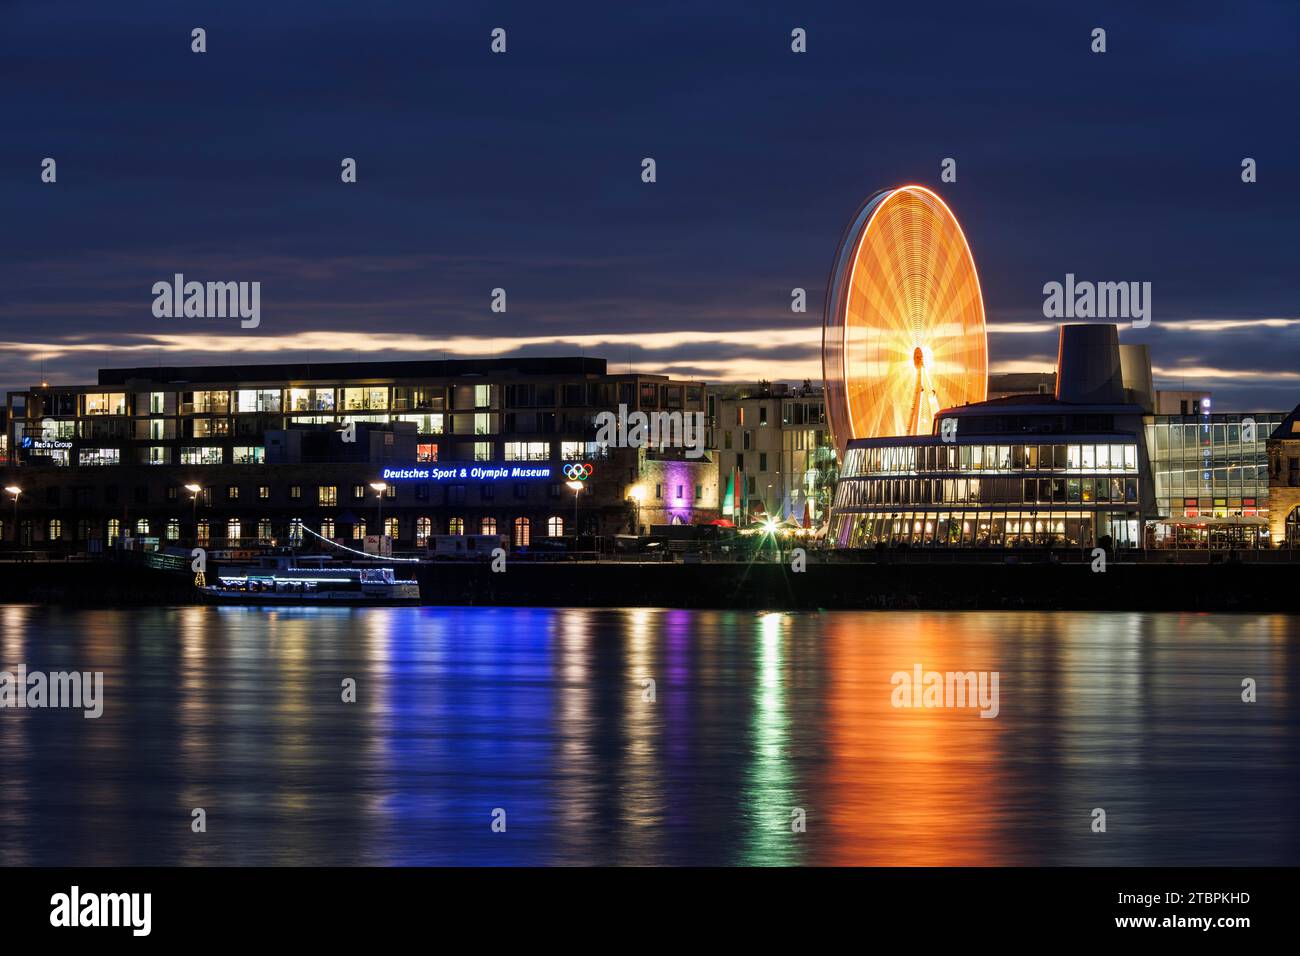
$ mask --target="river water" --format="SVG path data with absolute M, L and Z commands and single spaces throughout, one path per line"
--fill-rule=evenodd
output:
M 103 672 L 102 717 L 87 720 L 78 709 L 0 708 L 0 865 L 274 864 L 525 864 L 1101 865 L 1300 864 L 1300 617 L 1105 613 L 843 612 L 811 613 L 487 608 L 319 609 L 172 608 L 119 610 L 0 606 L 0 669 Z M 894 682 L 928 671 L 999 675 L 995 706 L 895 706 L 920 700 Z M 1255 682 L 1255 702 L 1242 701 L 1246 678 Z M 196 807 L 204 812 L 206 832 L 193 832 Z

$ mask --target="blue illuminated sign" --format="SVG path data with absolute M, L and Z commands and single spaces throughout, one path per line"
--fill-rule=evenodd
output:
M 423 481 L 438 482 L 524 480 L 551 479 L 554 475 L 554 468 L 550 465 L 517 464 L 513 463 L 430 463 L 408 466 L 384 468 L 381 477 L 387 481 Z

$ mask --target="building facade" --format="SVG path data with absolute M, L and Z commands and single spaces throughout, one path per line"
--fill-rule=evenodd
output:
M 1292 549 L 1300 548 L 1300 405 L 1271 431 L 1267 440 L 1269 509 L 1268 516 L 1271 537 L 1278 546 Z
M 41 386 L 7 395 L 9 459 L 2 472 L 10 509 L 0 515 L 0 539 L 12 546 L 96 550 L 130 537 L 236 546 L 294 543 L 317 535 L 352 547 L 385 534 L 400 548 L 420 548 L 438 534 L 501 534 L 521 548 L 543 537 L 632 531 L 640 523 L 710 520 L 718 514 L 717 462 L 710 456 L 671 466 L 681 450 L 611 447 L 596 440 L 596 415 L 621 406 L 648 413 L 705 411 L 704 385 L 650 375 L 608 375 L 603 359 L 542 358 L 102 370 L 94 386 Z M 665 498 L 653 498 L 654 485 L 671 485 Z M 653 480 L 671 468 L 677 481 Z
M 1142 513 L 1151 500 L 1150 484 L 1142 479 L 1145 454 L 1140 438 L 1141 409 L 1127 406 L 1099 406 L 1082 412 L 1046 396 L 1020 396 L 945 410 L 942 417 L 957 421 L 956 434 L 857 440 L 848 447 L 834 503 L 831 539 L 837 547 L 1093 547 L 1107 540 L 1117 547 L 1139 546 Z
M 1207 392 L 1180 393 L 1168 398 L 1152 389 L 1149 360 L 1143 347 L 1120 347 L 1113 325 L 1062 326 L 1056 393 L 1013 395 L 942 411 L 932 435 L 853 441 L 847 449 L 833 508 L 831 539 L 839 547 L 1010 547 L 1221 548 L 1268 547 L 1285 537 L 1277 511 L 1288 510 L 1285 494 L 1273 502 L 1286 453 L 1282 438 L 1268 439 L 1279 434 L 1285 416 L 1279 413 L 1214 414 Z M 1156 413 L 1158 408 L 1182 409 L 1180 413 Z
M 725 516 L 742 525 L 766 517 L 807 521 L 816 527 L 825 521 L 836 477 L 836 459 L 827 421 L 822 390 L 805 383 L 802 387 L 763 382 L 712 386 L 709 390 L 710 445 L 716 449 Z

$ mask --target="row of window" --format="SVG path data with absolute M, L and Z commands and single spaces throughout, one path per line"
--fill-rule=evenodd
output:
M 1184 494 L 1266 494 L 1268 483 L 1267 467 L 1262 464 L 1173 471 L 1158 469 L 1153 472 L 1157 496 L 1178 496 Z
M 853 448 L 846 453 L 843 475 L 851 477 L 872 474 L 971 471 L 997 471 L 1127 472 L 1135 473 L 1138 468 L 1136 444 L 1103 444 L 964 445 L 942 444 Z
M 1156 497 L 1156 513 L 1163 515 L 1189 518 L 1212 517 L 1220 518 L 1239 517 L 1251 517 L 1269 514 L 1267 495 L 1256 497 Z
M 218 488 L 202 487 L 198 492 L 198 504 L 209 507 L 219 494 L 226 501 L 240 501 L 246 491 L 262 501 L 271 501 L 272 485 L 263 484 L 252 487 L 230 484 Z M 311 501 L 325 507 L 336 506 L 340 499 L 340 487 L 336 485 L 305 486 L 300 484 L 292 484 L 283 489 L 290 501 Z M 450 505 L 463 504 L 468 500 L 466 484 L 440 485 L 445 503 Z M 358 502 L 376 496 L 379 492 L 365 484 L 346 485 L 343 494 Z M 401 487 L 409 488 L 414 501 L 432 501 L 432 486 L 428 483 L 410 483 Z M 165 491 L 166 502 L 193 501 L 194 493 L 181 486 L 168 486 Z M 92 488 L 74 487 L 70 498 L 77 506 L 90 507 Z M 478 500 L 485 503 L 497 500 L 497 485 L 485 482 L 478 485 Z M 64 489 L 54 484 L 45 488 L 46 505 L 57 506 L 62 502 Z M 516 482 L 511 485 L 515 499 L 526 500 L 537 483 Z M 119 499 L 119 485 L 104 485 L 103 490 L 104 504 L 117 504 Z M 150 504 L 149 485 L 139 485 L 134 490 L 134 503 Z M 565 496 L 565 485 L 549 482 L 546 486 L 550 498 L 559 498 Z M 386 499 L 398 499 L 398 484 L 388 483 L 382 493 Z M 702 497 L 702 486 L 696 485 L 696 498 Z M 680 484 L 677 497 L 682 497 Z
M 840 546 L 853 548 L 874 547 L 1043 547 L 1048 546 L 1089 548 L 1096 546 L 1101 538 L 1108 538 L 1115 547 L 1137 547 L 1140 522 L 1132 512 L 1119 512 L 1031 514 L 1008 512 L 909 513 L 889 516 L 845 516 L 837 520 L 833 533 Z
M 1187 455 L 1198 456 L 1208 447 L 1234 455 L 1263 453 L 1266 440 L 1280 421 L 1276 415 L 1259 415 L 1255 416 L 1241 416 L 1241 421 L 1205 421 L 1197 423 L 1169 423 L 1158 420 L 1146 426 L 1149 446 L 1154 449 L 1153 457 L 1162 458 L 1166 456 L 1173 458 Z
M 502 459 L 508 461 L 551 461 L 554 442 L 505 442 L 502 446 Z M 608 445 L 592 441 L 564 441 L 559 443 L 560 459 L 564 461 L 603 460 L 609 457 Z M 182 446 L 179 450 L 179 463 L 185 465 L 219 465 L 226 464 L 224 446 Z M 83 448 L 78 450 L 78 465 L 83 466 L 99 466 L 122 464 L 122 450 L 118 448 Z M 265 446 L 232 446 L 229 464 L 264 464 L 266 457 Z M 143 451 L 143 459 L 146 464 L 163 465 L 172 464 L 173 450 L 168 446 L 151 446 Z M 420 442 L 417 446 L 417 461 L 426 463 L 438 461 L 438 444 Z M 494 461 L 493 442 L 474 442 L 474 461 Z M 67 465 L 70 460 L 68 449 L 51 449 L 40 452 L 50 457 L 55 465 Z
M 266 517 L 246 524 L 241 518 L 231 518 L 222 523 L 201 519 L 197 522 L 197 542 L 202 545 L 223 541 L 232 545 L 246 541 L 246 530 L 260 544 L 276 543 L 272 520 Z M 105 529 L 109 545 L 116 543 L 127 529 L 139 537 L 159 536 L 169 541 L 181 541 L 181 521 L 172 517 L 161 523 L 142 517 L 124 529 L 122 520 L 114 518 L 107 521 Z M 424 546 L 437 531 L 433 518 L 417 517 L 412 526 L 415 546 Z M 516 546 L 528 546 L 532 533 L 532 520 L 524 515 L 514 519 L 510 529 Z M 50 518 L 46 525 L 46 540 L 53 543 L 64 540 L 65 529 L 62 518 Z M 301 544 L 306 525 L 302 518 L 289 521 L 287 537 L 290 543 Z M 565 532 L 565 519 L 557 515 L 546 518 L 546 535 L 561 538 Z M 337 524 L 333 518 L 320 520 L 316 530 L 321 538 L 336 539 Z M 483 517 L 477 524 L 477 534 L 494 535 L 500 533 L 496 517 Z M 465 517 L 453 517 L 448 520 L 446 534 L 461 536 L 467 534 Z M 365 541 L 369 528 L 366 520 L 358 520 L 350 525 L 351 541 Z M 400 538 L 401 522 L 395 516 L 383 521 L 384 534 L 395 539 Z M 93 525 L 88 519 L 77 522 L 77 540 L 88 540 Z M 26 534 L 30 535 L 30 522 L 23 522 Z M 222 536 L 214 534 L 218 526 L 225 532 Z
M 360 386 L 297 388 L 212 389 L 175 392 L 136 393 L 134 415 L 153 415 L 305 412 L 347 410 L 419 410 L 438 411 L 496 408 L 501 386 L 489 384 L 468 385 Z M 504 407 L 530 408 L 618 406 L 681 408 L 687 403 L 698 405 L 704 400 L 702 384 L 630 383 L 598 383 L 578 382 L 559 384 L 513 384 L 505 386 Z M 41 396 L 41 416 L 124 416 L 130 413 L 130 392 L 85 393 L 56 392 Z
M 993 479 L 853 479 L 840 481 L 835 497 L 835 509 L 852 509 L 878 505 L 943 504 L 999 505 L 1027 503 L 1032 504 L 1138 502 L 1138 482 L 1136 478 L 1102 477 L 1074 477 L 1066 478 Z

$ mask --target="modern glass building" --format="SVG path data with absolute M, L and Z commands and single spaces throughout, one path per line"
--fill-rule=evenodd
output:
M 942 417 L 957 423 L 947 442 L 941 430 L 930 436 L 856 440 L 847 450 L 832 510 L 831 537 L 838 547 L 1092 547 L 1107 538 L 1118 548 L 1139 545 L 1144 501 L 1151 501 L 1150 486 L 1142 481 L 1145 451 L 1136 429 L 1142 410 L 1133 407 L 1093 408 L 1082 414 L 1049 396 L 1017 396 L 944 411 Z M 1127 422 L 1134 426 L 1126 431 L 1116 426 Z
M 1149 526 L 1148 545 L 1155 547 L 1253 547 L 1269 545 L 1268 516 L 1269 475 L 1266 442 L 1286 413 L 1210 414 L 1207 399 L 1201 415 L 1155 415 L 1146 417 L 1144 429 L 1152 469 L 1156 516 Z
M 1268 523 L 1269 467 L 1266 441 L 1286 416 L 1283 412 L 1212 414 L 1208 398 L 1185 414 L 1153 414 L 1157 404 L 1144 347 L 1120 347 L 1113 325 L 1062 326 L 1056 393 L 1015 395 L 941 411 L 930 436 L 859 439 L 849 442 L 832 506 L 831 540 L 838 547 L 978 548 L 983 547 L 1161 548 L 1266 547 L 1272 544 Z

